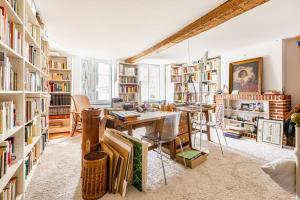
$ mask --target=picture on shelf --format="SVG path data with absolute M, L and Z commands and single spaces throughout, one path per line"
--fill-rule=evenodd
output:
M 261 94 L 262 90 L 262 77 L 263 59 L 264 58 L 260 57 L 258 58 L 250 59 L 242 61 L 230 63 L 229 76 L 229 92 L 231 93 L 234 91 L 239 91 L 240 94 Z
M 260 118 L 258 120 L 258 124 L 257 141 L 259 142 L 270 143 L 268 144 L 278 145 L 282 147 L 283 133 L 283 121 L 277 120 L 272 120 Z

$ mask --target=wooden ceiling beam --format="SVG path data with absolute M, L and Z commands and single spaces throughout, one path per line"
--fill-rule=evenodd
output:
M 131 57 L 126 59 L 125 62 L 132 63 L 136 62 L 141 59 L 152 54 L 160 52 L 168 48 L 189 38 L 211 29 L 235 17 L 256 7 L 269 1 L 270 0 L 229 0 L 224 3 L 200 18 L 185 27 L 174 34 L 165 39 L 151 47 Z

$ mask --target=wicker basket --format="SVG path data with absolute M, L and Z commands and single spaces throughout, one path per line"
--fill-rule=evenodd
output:
M 91 152 L 84 156 L 82 170 L 82 198 L 86 200 L 90 200 L 102 198 L 101 197 L 106 193 L 107 189 L 107 154 L 104 152 Z

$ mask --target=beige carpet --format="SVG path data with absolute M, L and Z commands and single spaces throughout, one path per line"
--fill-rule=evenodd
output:
M 285 200 L 294 199 L 293 196 L 288 194 L 278 186 L 265 174 L 261 170 L 259 160 L 255 160 L 227 150 L 223 157 L 217 145 L 210 143 L 204 143 L 210 149 L 210 154 L 207 161 L 195 169 L 185 169 L 180 165 L 172 161 L 167 160 L 167 172 L 168 186 L 164 185 L 162 171 L 160 161 L 154 152 L 151 152 L 149 156 L 148 189 L 147 193 L 137 191 L 134 187 L 129 187 L 125 198 L 117 194 L 115 195 L 107 194 L 101 199 L 105 200 L 116 199 L 127 199 L 134 200 L 142 199 L 161 200 L 165 199 L 172 200 L 178 199 L 195 200 L 207 199 L 208 200 L 267 200 L 278 199 Z M 61 141 L 57 141 L 49 145 L 43 155 L 41 164 L 37 169 L 26 193 L 26 199 L 33 200 L 58 200 L 81 199 L 80 166 L 80 147 L 81 137 L 76 137 L 71 139 Z

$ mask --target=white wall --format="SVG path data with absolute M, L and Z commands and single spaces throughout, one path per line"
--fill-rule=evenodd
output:
M 284 58 L 284 65 L 286 69 L 286 75 L 285 84 L 286 91 L 287 93 L 292 95 L 292 106 L 295 106 L 300 103 L 300 49 L 296 43 L 297 39 L 286 39 L 288 40 L 284 40 L 284 50 L 283 54 Z
M 251 46 L 245 48 L 222 54 L 221 55 L 221 81 L 222 87 L 225 83 L 228 87 L 229 83 L 229 64 L 232 62 L 259 57 L 263 57 L 263 91 L 270 90 L 275 90 L 282 91 L 283 85 L 283 72 L 282 61 L 283 63 L 282 54 L 282 40 L 265 43 L 259 45 Z
M 82 82 L 81 75 L 81 68 L 82 70 L 81 63 L 81 57 L 79 56 L 72 56 L 72 94 L 81 94 L 81 86 Z

